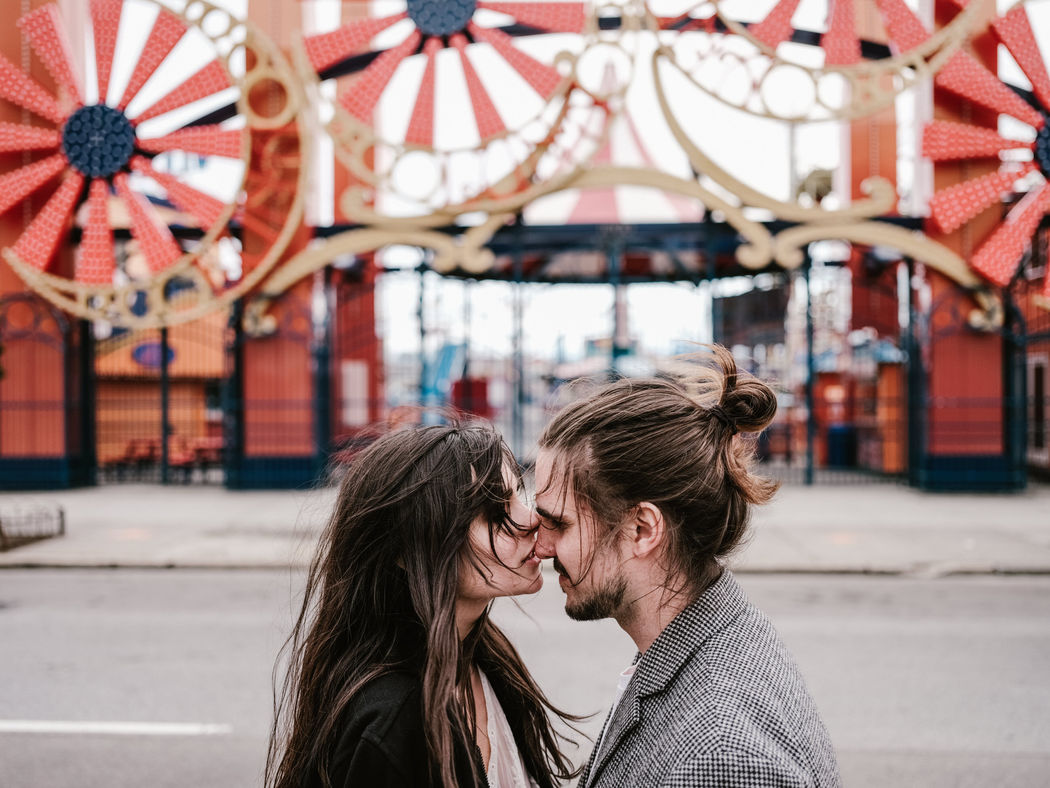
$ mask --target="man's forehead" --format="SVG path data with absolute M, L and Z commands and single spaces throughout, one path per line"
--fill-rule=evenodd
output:
M 536 462 L 536 508 L 543 515 L 561 518 L 566 514 L 575 513 L 575 505 L 571 487 L 568 481 L 564 464 L 560 462 L 556 453 L 550 450 L 540 450 Z
M 563 453 L 547 450 L 540 451 L 535 460 L 535 508 L 541 517 L 562 522 L 567 524 L 586 520 L 592 516 L 586 504 L 577 503 L 572 488 L 571 471 Z
M 564 484 L 552 484 L 547 480 L 541 480 L 537 474 L 537 483 L 535 499 L 537 507 L 551 514 L 559 515 L 566 507 L 568 492 Z
M 535 466 L 536 473 L 538 478 L 542 475 L 547 476 L 552 472 L 556 455 L 551 449 L 538 449 Z

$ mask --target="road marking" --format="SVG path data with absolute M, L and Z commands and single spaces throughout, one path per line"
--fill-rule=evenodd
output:
M 203 736 L 224 735 L 232 732 L 232 726 L 225 724 L 193 723 L 73 721 L 4 720 L 0 720 L 0 733 L 74 734 L 144 736 Z

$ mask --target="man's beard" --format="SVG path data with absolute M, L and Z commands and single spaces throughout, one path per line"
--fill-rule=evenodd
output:
M 601 586 L 586 592 L 573 584 L 578 598 L 574 602 L 567 599 L 565 610 L 569 617 L 578 621 L 591 621 L 614 617 L 623 605 L 627 589 L 627 581 L 623 576 L 607 579 Z M 572 582 L 563 566 L 555 559 L 554 568 Z

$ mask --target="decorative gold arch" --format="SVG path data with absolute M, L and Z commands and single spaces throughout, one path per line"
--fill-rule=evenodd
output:
M 246 314 L 251 331 L 267 331 L 266 307 L 289 285 L 346 253 L 360 254 L 394 244 L 419 246 L 433 251 L 432 267 L 441 273 L 455 270 L 482 273 L 493 265 L 493 254 L 485 247 L 496 232 L 537 199 L 565 190 L 640 185 L 695 199 L 705 210 L 717 212 L 743 239 L 735 256 L 743 267 L 755 270 L 774 264 L 790 270 L 804 262 L 803 247 L 817 240 L 838 240 L 891 247 L 953 279 L 972 294 L 975 306 L 968 319 L 973 328 L 992 329 L 1002 323 L 1001 303 L 959 255 L 920 232 L 906 229 L 878 219 L 892 212 L 897 196 L 892 183 L 875 177 L 862 184 L 866 197 L 836 210 L 773 198 L 733 176 L 691 139 L 668 96 L 664 69 L 681 70 L 669 32 L 654 33 L 660 22 L 643 2 L 629 1 L 601 6 L 605 13 L 616 8 L 625 21 L 619 33 L 605 39 L 629 51 L 628 38 L 646 31 L 661 38 L 648 62 L 632 64 L 649 68 L 663 120 L 686 156 L 696 177 L 685 178 L 657 170 L 578 163 L 571 169 L 543 180 L 536 176 L 538 160 L 549 152 L 559 130 L 554 127 L 548 140 L 534 150 L 528 165 L 531 178 L 504 189 L 492 189 L 460 204 L 447 204 L 425 215 L 397 218 L 384 216 L 369 206 L 366 197 L 380 184 L 374 180 L 353 186 L 342 197 L 344 210 L 368 225 L 333 236 L 290 259 L 264 283 Z M 847 69 L 851 79 L 878 80 L 888 69 L 897 75 L 894 83 L 877 96 L 868 88 L 854 93 L 852 103 L 838 108 L 836 117 L 852 118 L 884 107 L 900 89 L 930 78 L 985 16 L 987 0 L 975 0 L 947 26 L 904 54 L 873 65 L 861 63 Z M 747 215 L 755 209 L 794 225 L 776 234 Z M 465 214 L 484 215 L 482 222 L 449 235 L 448 230 Z M 338 153 L 360 164 L 364 148 L 340 149 L 341 138 L 336 138 Z M 609 103 L 609 117 L 622 110 L 623 102 Z M 730 23 L 728 35 L 744 35 L 746 30 Z M 587 26 L 592 33 L 599 28 L 596 17 Z M 704 186 L 707 179 L 718 185 L 718 192 Z M 579 86 L 570 86 L 568 100 Z
M 838 209 L 773 198 L 734 176 L 691 137 L 668 94 L 665 74 L 678 72 L 699 90 L 725 100 L 693 74 L 676 47 L 682 36 L 705 35 L 741 40 L 772 68 L 791 66 L 774 43 L 726 16 L 718 0 L 702 4 L 711 13 L 695 15 L 693 0 L 684 0 L 677 20 L 659 16 L 642 0 L 612 0 L 591 5 L 584 21 L 562 14 L 552 29 L 571 29 L 580 46 L 557 54 L 551 63 L 519 62 L 545 76 L 545 122 L 535 138 L 522 129 L 508 129 L 484 136 L 474 149 L 480 154 L 519 135 L 528 151 L 510 169 L 459 200 L 426 198 L 410 216 L 392 216 L 375 207 L 377 190 L 393 189 L 391 167 L 375 163 L 376 146 L 390 144 L 398 157 L 420 154 L 441 159 L 447 155 L 432 144 L 384 141 L 377 131 L 339 109 L 330 125 L 321 124 L 318 48 L 301 47 L 291 64 L 270 40 L 206 0 L 187 0 L 182 23 L 202 29 L 202 19 L 219 14 L 227 20 L 224 31 L 210 38 L 223 51 L 227 75 L 231 56 L 243 54 L 250 67 L 240 80 L 237 107 L 249 131 L 275 133 L 259 156 L 250 155 L 247 142 L 241 152 L 259 189 L 239 206 L 227 206 L 222 225 L 239 209 L 246 224 L 259 220 L 264 207 L 266 174 L 274 167 L 296 168 L 295 191 L 286 202 L 289 208 L 266 228 L 270 243 L 253 269 L 231 286 L 217 288 L 195 263 L 223 231 L 217 226 L 207 230 L 200 248 L 144 281 L 124 285 L 88 284 L 41 271 L 10 248 L 3 255 L 30 286 L 67 312 L 128 327 L 160 326 L 195 319 L 240 297 L 254 293 L 244 315 L 250 331 L 265 332 L 271 327 L 266 308 L 290 285 L 347 253 L 362 254 L 390 245 L 414 245 L 431 250 L 435 270 L 485 273 L 495 262 L 487 244 L 499 230 L 541 197 L 572 189 L 643 186 L 691 198 L 709 212 L 716 212 L 743 239 L 736 253 L 739 264 L 754 271 L 775 264 L 791 270 L 803 262 L 805 245 L 825 238 L 891 246 L 953 279 L 973 295 L 969 325 L 990 330 L 1002 322 L 1002 310 L 995 295 L 959 255 L 922 233 L 879 220 L 893 211 L 897 193 L 889 182 L 875 178 L 864 183 L 865 197 Z M 861 117 L 883 108 L 903 89 L 927 83 L 960 55 L 965 38 L 984 28 L 992 0 L 971 0 L 942 30 L 921 34 L 901 0 L 876 0 L 894 12 L 887 24 L 892 39 L 906 41 L 902 52 L 876 62 L 854 61 L 811 70 L 815 86 L 831 73 L 846 82 L 843 100 L 791 118 L 772 112 L 757 112 L 784 122 Z M 636 167 L 595 166 L 591 158 L 606 140 L 611 123 L 624 109 L 631 81 L 643 68 L 651 78 L 663 121 L 688 160 L 693 178 Z M 354 178 L 337 202 L 356 227 L 331 236 L 277 265 L 294 233 L 301 227 L 312 136 L 323 129 L 332 136 L 336 156 Z M 584 77 L 583 61 L 604 55 L 629 63 L 628 78 L 599 85 Z M 254 90 L 273 85 L 284 98 L 278 110 L 262 117 L 248 99 Z M 514 3 L 501 5 L 541 28 L 552 3 Z M 791 226 L 776 233 L 752 217 L 755 210 Z M 639 56 L 638 36 L 651 36 L 656 42 L 651 57 Z M 386 61 L 413 56 L 414 48 L 404 43 Z M 423 45 L 428 68 L 434 67 L 436 46 Z M 296 139 L 291 151 L 283 149 L 281 133 Z M 147 310 L 131 309 L 134 298 L 144 296 Z M 854 0 L 828 0 L 829 7 L 843 8 Z M 753 81 L 752 91 L 762 92 L 766 77 Z M 726 102 L 744 112 L 756 112 L 750 105 Z M 538 16 L 525 7 L 543 6 Z
M 717 81 L 700 73 L 675 51 L 674 42 L 664 41 L 665 56 L 695 87 L 728 106 L 763 117 L 794 122 L 855 119 L 869 116 L 890 105 L 899 94 L 931 79 L 965 43 L 994 5 L 994 0 L 973 0 L 943 26 L 932 32 L 908 14 L 902 0 L 872 0 L 882 13 L 890 44 L 889 56 L 871 60 L 860 58 L 860 38 L 854 27 L 856 11 L 865 7 L 856 0 L 827 0 L 831 28 L 822 37 L 821 45 L 830 53 L 823 64 L 817 66 L 790 57 L 779 44 L 790 29 L 784 18 L 775 19 L 784 3 L 777 3 L 765 18 L 752 25 L 743 24 L 726 11 L 727 0 L 682 0 L 675 15 L 660 17 L 650 12 L 648 21 L 654 29 L 665 30 L 675 25 L 696 29 L 724 27 L 729 35 L 716 40 L 732 40 L 736 46 L 707 53 L 707 59 L 714 55 L 749 74 L 753 80 L 752 89 L 744 95 L 728 94 Z M 767 90 L 784 71 L 804 75 L 811 90 L 807 103 L 791 113 L 780 110 L 771 103 Z
M 196 320 L 248 294 L 273 270 L 302 221 L 311 146 L 304 93 L 292 67 L 276 44 L 255 27 L 208 0 L 188 0 L 180 9 L 151 0 L 157 14 L 122 99 L 108 101 L 105 92 L 124 9 L 123 0 L 90 0 L 96 68 L 100 75 L 98 104 L 84 106 L 83 77 L 68 54 L 62 15 L 55 4 L 42 6 L 19 21 L 35 49 L 63 89 L 57 100 L 21 75 L 25 87 L 14 86 L 0 93 L 3 98 L 25 105 L 27 92 L 36 97 L 29 108 L 36 112 L 55 107 L 48 115 L 63 134 L 78 112 L 102 112 L 130 129 L 200 99 L 234 88 L 237 96 L 227 114 L 241 120 L 235 128 L 215 122 L 183 127 L 160 138 L 136 138 L 127 165 L 111 174 L 89 174 L 78 169 L 65 145 L 51 158 L 63 165 L 63 182 L 14 246 L 2 250 L 3 258 L 30 288 L 67 313 L 124 328 L 153 328 Z M 152 166 L 143 151 L 161 152 L 174 149 L 239 162 L 238 179 L 225 203 Z M 207 47 L 211 62 L 174 87 L 145 112 L 126 120 L 124 112 L 157 67 L 171 64 L 176 45 L 192 35 Z M 255 252 L 250 270 L 229 277 L 218 260 L 219 243 L 228 236 L 231 218 L 248 211 L 266 238 L 265 247 Z M 181 214 L 202 231 L 189 250 L 182 251 L 164 221 L 130 185 L 131 172 L 155 179 Z M 113 199 L 107 182 L 111 180 L 130 215 L 131 236 L 145 262 L 139 272 L 115 272 L 117 253 L 110 224 Z M 69 276 L 53 271 L 54 252 L 42 253 L 41 248 L 54 248 L 77 213 L 86 213 L 79 255 L 88 261 Z M 258 216 L 259 203 L 277 199 L 284 207 L 279 217 Z M 265 113 L 255 106 L 260 94 L 267 97 Z M 89 196 L 78 209 L 78 191 L 89 191 Z M 268 176 L 279 171 L 289 177 L 275 180 Z

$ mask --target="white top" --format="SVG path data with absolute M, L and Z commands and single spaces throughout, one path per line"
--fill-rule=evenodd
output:
M 595 752 L 599 752 L 604 739 L 607 728 L 612 719 L 618 705 L 636 669 L 637 664 L 632 664 L 622 671 L 619 676 L 616 690 L 616 694 L 609 712 L 606 719 L 606 724 L 596 745 Z
M 490 749 L 487 779 L 491 788 L 538 788 L 538 784 L 529 776 L 507 719 L 485 674 L 479 670 L 487 713 L 487 731 Z

